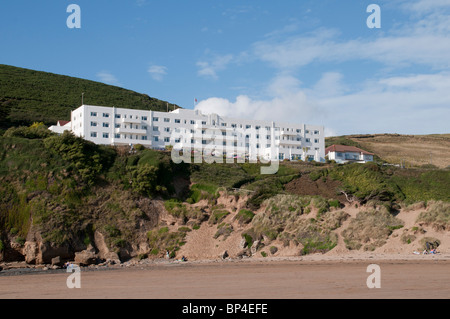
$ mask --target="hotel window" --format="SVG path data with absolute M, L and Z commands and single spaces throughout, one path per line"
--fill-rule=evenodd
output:
M 318 129 L 317 131 L 316 129 L 314 132 L 315 135 L 318 135 L 319 133 Z
M 194 120 L 190 120 L 190 124 L 195 124 L 195 121 Z
M 201 121 L 202 125 L 206 125 L 206 121 L 202 121 L 202 123 Z
M 255 129 L 258 130 L 260 129 L 260 126 L 256 126 Z
M 266 148 L 270 148 L 271 146 L 271 144 L 266 144 Z
M 309 130 L 305 130 L 305 133 L 308 134 L 309 134 Z
M 299 137 L 295 139 L 298 141 L 301 141 L 301 138 Z
M 153 121 L 156 122 L 158 121 L 158 117 L 153 117 Z
M 153 126 L 153 131 L 159 131 L 159 128 L 157 126 Z
M 250 129 L 251 127 L 251 125 L 246 125 L 246 129 Z
M 170 138 L 168 137 L 164 137 L 164 142 L 167 142 L 165 143 L 170 142 Z
M 115 133 L 117 134 L 113 135 L 116 137 L 114 138 L 120 138 L 120 134 Z
M 175 143 L 180 143 L 181 139 L 180 138 L 176 138 L 178 139 L 175 139 Z
M 236 128 L 238 126 L 235 124 L 231 124 L 231 125 L 232 128 Z
M 143 130 L 147 130 L 147 126 L 146 125 L 142 125 L 141 127 Z
M 301 133 L 301 129 L 297 129 L 296 131 L 297 133 Z
M 314 143 L 319 143 L 319 140 L 318 139 L 314 139 Z
M 170 128 L 169 127 L 165 127 L 164 130 L 166 132 L 170 132 Z
M 143 116 L 142 115 L 141 120 L 146 121 L 147 121 L 147 116 Z
M 159 140 L 158 136 L 154 136 L 154 141 L 156 142 L 160 141 Z
M 175 119 L 175 123 L 180 123 L 180 119 Z
M 115 124 L 115 128 L 120 128 L 122 126 L 119 124 Z
M 103 113 L 103 117 L 108 118 L 109 117 L 109 113 Z
M 96 117 L 97 116 L 97 112 L 91 112 L 91 114 L 90 112 L 91 116 Z
M 266 139 L 271 139 L 271 136 L 270 135 L 266 135 Z
M 147 140 L 147 136 L 144 135 L 140 138 L 143 140 Z
M 226 146 L 227 145 L 226 141 L 223 141 L 223 146 Z
M 103 133 L 103 138 L 109 138 L 109 133 Z
M 97 132 L 91 132 L 90 136 L 93 137 L 97 137 Z
M 97 125 L 97 123 L 95 122 L 91 122 L 91 126 L 94 127 L 98 126 Z
M 120 119 L 121 117 L 121 115 L 119 114 L 115 114 L 115 118 L 116 118 Z
M 170 119 L 168 118 L 164 118 L 164 122 L 168 123 L 169 121 L 170 123 Z
M 226 134 L 227 136 L 226 131 L 222 131 L 222 136 L 226 136 Z
M 191 144 L 194 144 L 195 143 L 194 139 L 191 139 Z
M 271 127 L 269 126 L 267 126 L 265 127 L 267 131 L 270 131 L 271 129 Z
M 308 143 L 311 141 L 309 140 L 311 139 L 307 138 L 304 140 Z
M 225 123 L 221 123 L 221 126 L 225 127 L 227 124 Z
M 105 128 L 109 127 L 109 123 L 105 122 L 103 122 L 103 127 L 107 127 Z

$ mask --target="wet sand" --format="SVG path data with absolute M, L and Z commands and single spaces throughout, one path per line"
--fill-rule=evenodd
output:
M 81 288 L 68 289 L 66 281 L 71 274 L 61 271 L 54 273 L 31 274 L 11 276 L 0 276 L 0 299 L 94 299 L 107 299 L 111 298 L 128 299 L 308 299 L 313 298 L 386 299 L 407 298 L 422 299 L 450 299 L 450 260 L 378 260 L 329 260 L 325 261 L 291 260 L 270 261 L 260 260 L 247 261 L 179 262 L 151 264 L 97 271 L 81 271 L 80 281 Z M 381 288 L 368 288 L 366 282 L 371 273 L 366 272 L 369 264 L 378 264 L 381 270 Z

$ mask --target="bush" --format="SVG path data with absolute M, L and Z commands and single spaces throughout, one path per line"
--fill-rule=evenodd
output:
M 423 222 L 427 224 L 432 226 L 436 230 L 441 231 L 450 230 L 450 202 L 445 202 L 439 201 L 437 202 L 433 201 L 428 203 L 428 207 L 427 211 L 421 213 L 418 217 L 417 222 Z
M 7 130 L 6 131 L 3 135 L 5 137 L 20 137 L 30 139 L 39 139 L 46 138 L 52 135 L 55 135 L 42 123 L 36 123 L 35 121 L 35 123 L 28 127 L 24 126 L 16 127 L 12 127 Z
M 384 244 L 386 239 L 390 236 L 393 230 L 403 227 L 401 220 L 398 219 L 389 213 L 386 209 L 376 210 L 371 210 L 359 212 L 354 219 L 352 219 L 347 229 L 342 232 L 342 235 L 348 249 L 357 250 L 364 246 L 364 249 L 373 249 L 370 247 L 378 247 Z
M 222 222 L 230 213 L 230 212 L 224 209 L 217 209 L 213 210 L 209 219 L 209 223 L 212 224 L 217 224 Z
M 218 227 L 218 229 L 214 236 L 214 239 L 216 239 L 220 237 L 221 236 L 223 236 L 223 240 L 226 240 L 228 237 L 233 231 L 233 226 L 227 223 L 221 223 Z
M 240 224 L 246 224 L 250 223 L 255 215 L 252 211 L 244 209 L 241 209 L 235 218 Z

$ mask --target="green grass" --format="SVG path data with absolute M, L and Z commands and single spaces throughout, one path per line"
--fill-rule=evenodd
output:
M 237 213 L 235 218 L 239 223 L 243 224 L 247 224 L 251 222 L 255 215 L 252 211 L 246 209 L 242 209 Z
M 81 105 L 81 94 L 84 93 L 84 104 L 111 106 L 136 109 L 167 111 L 167 102 L 118 87 L 101 83 L 72 77 L 0 64 L 0 127 L 6 127 L 22 125 L 29 125 L 35 122 L 43 122 L 47 125 L 53 125 L 59 120 L 70 120 L 70 112 Z M 170 103 L 169 108 L 173 109 L 174 105 Z

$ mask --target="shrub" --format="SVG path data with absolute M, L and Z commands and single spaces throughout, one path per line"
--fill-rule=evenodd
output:
M 342 232 L 342 235 L 348 249 L 355 249 L 357 250 L 364 246 L 366 250 L 372 245 L 379 246 L 383 245 L 385 240 L 390 236 L 394 229 L 397 229 L 403 226 L 401 221 L 389 213 L 386 209 L 376 210 L 371 210 L 359 212 L 354 219 L 352 219 L 347 229 Z
M 440 246 L 441 242 L 439 239 L 432 237 L 425 237 L 421 239 L 419 243 L 421 245 L 421 249 L 423 250 L 427 249 L 427 247 L 426 243 L 429 243 L 430 248 L 435 248 L 435 249 Z
M 231 234 L 233 230 L 233 226 L 227 223 L 221 223 L 218 227 L 218 229 L 214 236 L 214 239 L 216 239 L 220 237 L 221 236 L 223 236 L 223 240 L 227 239 L 230 234 Z
M 211 214 L 209 221 L 210 224 L 217 224 L 221 222 L 230 214 L 229 211 L 222 209 L 215 209 Z
M 275 246 L 271 246 L 269 249 L 269 250 L 272 255 L 276 253 L 278 250 L 279 249 Z
M 428 203 L 428 207 L 427 211 L 421 213 L 418 217 L 417 222 L 423 222 L 427 224 L 432 226 L 436 230 L 442 230 L 442 231 L 450 229 L 450 202 L 445 202 L 439 201 L 437 202 L 433 201 Z
M 252 211 L 244 209 L 241 209 L 235 218 L 240 224 L 247 224 L 251 222 L 255 215 Z

